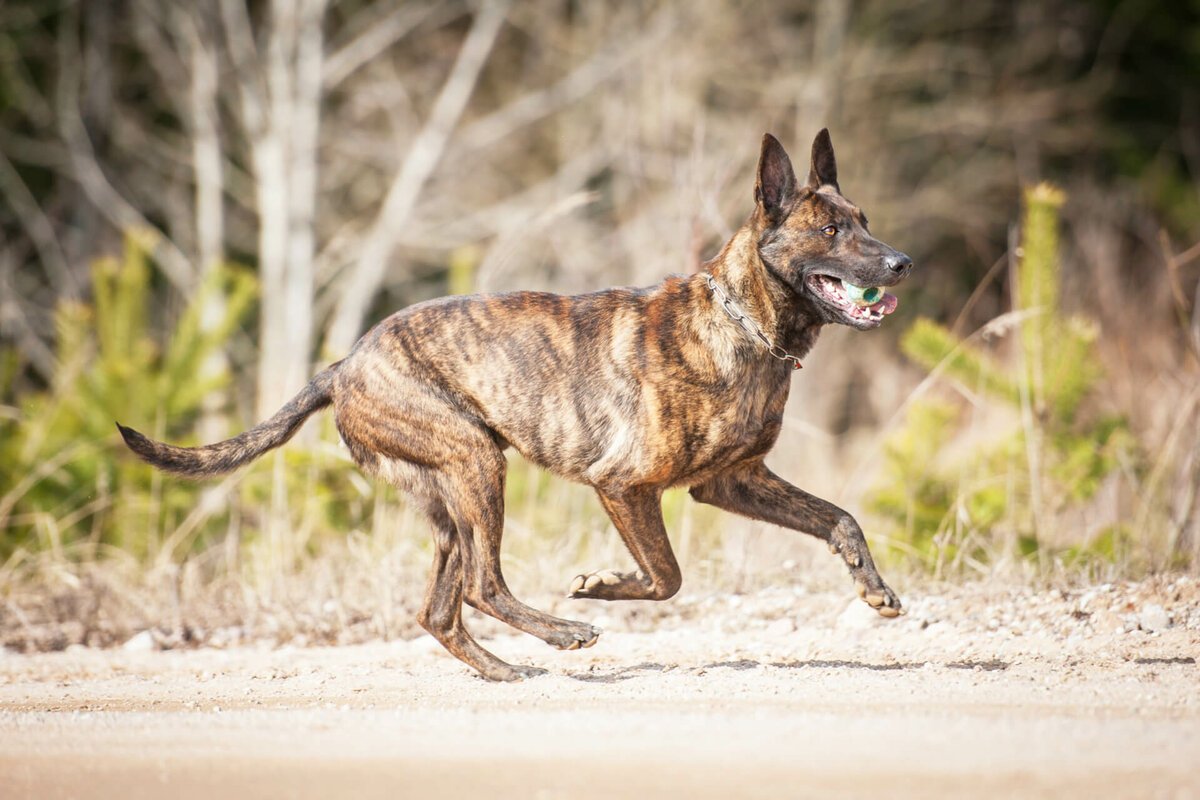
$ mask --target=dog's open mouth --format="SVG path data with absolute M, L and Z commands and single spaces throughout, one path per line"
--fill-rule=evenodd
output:
M 807 277 L 808 286 L 816 296 L 840 312 L 852 324 L 858 325 L 877 326 L 882 322 L 883 317 L 894 312 L 898 304 L 898 298 L 892 294 L 884 293 L 881 299 L 871 305 L 857 305 L 850 296 L 845 283 L 840 279 L 829 275 L 817 274 Z

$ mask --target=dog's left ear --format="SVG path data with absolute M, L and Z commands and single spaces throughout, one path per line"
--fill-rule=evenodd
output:
M 807 186 L 814 191 L 824 186 L 831 186 L 840 193 L 837 177 L 837 167 L 834 151 L 828 129 L 822 129 L 815 138 L 812 146 L 811 165 Z
M 758 166 L 755 193 L 755 198 L 769 223 L 775 225 L 782 221 L 790 209 L 797 190 L 797 181 L 790 159 L 780 142 L 769 133 L 763 136 Z

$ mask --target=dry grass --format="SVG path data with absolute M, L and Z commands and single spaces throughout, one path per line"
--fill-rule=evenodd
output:
M 222 353 L 236 384 L 210 397 L 199 429 L 227 431 L 255 421 L 266 397 L 285 389 L 258 365 L 290 364 L 299 371 L 345 352 L 330 329 L 381 249 L 388 256 L 367 318 L 451 290 L 534 288 L 568 292 L 656 281 L 669 272 L 695 270 L 750 210 L 754 158 L 764 129 L 778 134 L 801 166 L 815 130 L 831 127 L 844 188 L 870 215 L 875 233 L 914 256 L 919 268 L 901 292 L 901 309 L 877 335 L 830 329 L 797 376 L 772 468 L 863 518 L 865 496 L 878 477 L 884 438 L 896 429 L 924 374 L 898 356 L 897 337 L 921 313 L 974 331 L 1009 308 L 1004 267 L 1021 187 L 1062 169 L 1065 188 L 1063 255 L 1069 306 L 1097 322 L 1107 386 L 1097 411 L 1126 415 L 1142 457 L 1123 466 L 1124 492 L 1109 501 L 1154 557 L 1110 565 L 1111 576 L 1200 565 L 1200 308 L 1196 295 L 1200 250 L 1171 244 L 1142 187 L 1093 175 L 1095 156 L 1110 144 L 1099 111 L 1116 75 L 1119 23 L 1082 4 L 988 1 L 954 6 L 928 1 L 800 4 L 658 0 L 637 4 L 484 3 L 331 4 L 325 18 L 318 130 L 249 119 L 254 81 L 225 26 L 196 3 L 168 16 L 154 3 L 128 3 L 118 24 L 99 25 L 87 4 L 43 19 L 18 2 L 0 12 L 21 58 L 1 65 L 23 99 L 0 110 L 0 191 L 18 215 L 0 205 L 1 424 L 34 425 L 26 399 L 65 380 L 56 351 L 58 310 L 86 296 L 92 259 L 112 254 L 131 225 L 155 229 L 153 324 L 160 349 L 204 273 L 220 258 L 303 269 L 287 286 L 312 286 L 304 298 L 267 291 L 254 330 L 237 331 Z M 6 641 L 40 648 L 118 642 L 140 628 L 333 640 L 408 635 L 429 554 L 424 524 L 399 500 L 358 478 L 326 427 L 290 450 L 305 465 L 284 482 L 269 464 L 231 482 L 215 507 L 104 533 L 105 520 L 148 518 L 170 487 L 154 478 L 145 496 L 130 496 L 99 480 L 83 481 L 35 512 L 15 507 L 29 480 L 62 477 L 66 450 L 0 485 L 1 536 L 36 522 L 37 537 L 0 566 L 0 630 Z M 523 596 L 548 598 L 577 571 L 628 563 L 619 541 L 589 491 L 513 467 L 508 502 L 507 572 Z M 833 582 L 823 554 L 802 537 L 699 508 L 674 492 L 665 501 L 668 525 L 691 587 L 740 590 L 815 573 Z M 263 173 L 261 156 L 293 133 L 315 136 L 315 146 L 294 156 L 311 186 Z M 1034 565 L 997 558 L 978 570 L 1023 581 L 1072 581 L 1081 576 L 1055 563 Z M 289 315 L 311 324 L 306 348 L 279 331 Z M 110 441 L 91 431 L 84 446 L 116 463 Z M 128 423 L 159 430 L 164 412 L 157 407 Z M 1075 39 L 1091 35 L 1106 43 L 1093 55 Z M 253 31 L 266 39 L 278 32 L 256 17 Z M 204 65 L 218 69 L 219 83 L 206 87 Z M 991 411 L 982 408 L 971 424 L 987 427 Z M 1200 235 L 1176 224 L 1176 237 Z

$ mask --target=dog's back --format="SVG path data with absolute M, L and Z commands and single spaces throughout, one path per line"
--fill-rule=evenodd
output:
M 751 381 L 747 371 L 755 362 L 735 357 L 738 350 L 753 345 L 722 321 L 702 278 L 677 276 L 649 288 L 618 288 L 574 296 L 534 292 L 444 298 L 413 306 L 387 318 L 366 335 L 338 372 L 334 400 L 339 429 L 359 461 L 371 468 L 376 452 L 409 462 L 435 464 L 459 454 L 445 442 L 444 429 L 466 423 L 489 434 L 498 445 L 512 445 L 531 461 L 565 477 L 588 483 L 676 482 L 729 457 L 730 450 L 770 444 L 731 435 L 737 427 L 783 409 L 774 381 Z

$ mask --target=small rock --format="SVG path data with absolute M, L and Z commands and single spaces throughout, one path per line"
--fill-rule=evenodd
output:
M 444 648 L 431 636 L 427 634 L 423 634 L 411 640 L 406 643 L 408 649 L 412 652 L 422 654 L 429 654 L 438 652 Z
M 836 623 L 836 628 L 848 630 L 863 630 L 875 627 L 881 623 L 883 619 L 879 614 L 863 602 L 857 600 L 851 602 L 839 616 Z
M 1148 604 L 1141 609 L 1138 618 L 1138 624 L 1141 629 L 1145 631 L 1152 632 L 1163 630 L 1169 627 L 1171 623 L 1170 616 L 1166 610 L 1160 605 L 1156 604 Z
M 147 629 L 136 634 L 125 642 L 122 646 L 122 649 L 128 652 L 150 652 L 158 649 L 157 643 L 152 633 Z

